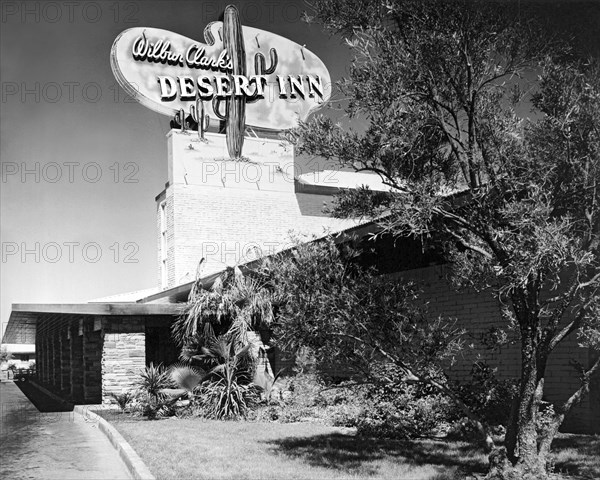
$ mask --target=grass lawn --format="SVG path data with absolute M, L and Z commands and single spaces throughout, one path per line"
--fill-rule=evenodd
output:
M 465 442 L 437 440 L 421 440 L 409 442 L 358 438 L 350 430 L 307 423 L 286 424 L 246 422 L 223 422 L 198 419 L 169 419 L 150 421 L 111 414 L 110 420 L 131 444 L 158 479 L 275 479 L 280 480 L 321 479 L 395 479 L 436 480 L 464 478 L 468 475 L 484 475 L 488 458 L 480 450 Z M 559 475 L 555 478 L 600 478 L 600 437 L 564 435 L 557 441 L 559 449 L 555 470 L 573 475 L 573 477 Z
M 140 455 L 153 473 L 160 479 L 275 479 L 279 480 L 306 479 L 400 479 L 404 478 L 427 479 L 449 479 L 463 467 L 484 472 L 486 457 L 465 444 L 428 441 L 409 443 L 360 439 L 337 428 L 307 423 L 285 424 L 245 422 L 224 422 L 195 419 L 148 421 L 116 421 L 112 422 Z

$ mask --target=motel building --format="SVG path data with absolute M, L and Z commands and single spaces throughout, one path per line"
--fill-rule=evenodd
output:
M 324 206 L 331 204 L 334 193 L 364 185 L 381 192 L 388 189 L 377 176 L 343 171 L 304 171 L 295 155 L 293 145 L 281 139 L 278 132 L 294 126 L 329 99 L 330 76 L 321 61 L 305 47 L 268 32 L 240 25 L 234 8 L 227 7 L 223 22 L 209 23 L 204 32 L 214 41 L 203 44 L 164 30 L 137 27 L 124 31 L 114 42 L 110 61 L 116 77 L 127 93 L 147 107 L 176 119 L 165 139 L 168 174 L 164 190 L 155 196 L 157 259 L 155 288 L 74 304 L 13 304 L 2 343 L 35 345 L 36 383 L 73 404 L 110 404 L 110 394 L 130 389 L 142 369 L 151 363 L 168 365 L 178 361 L 178 349 L 171 338 L 170 327 L 181 311 L 197 278 L 207 288 L 231 266 L 250 268 L 259 257 L 293 248 L 290 235 L 310 241 L 332 233 L 338 242 L 353 242 L 363 249 L 361 263 L 377 267 L 379 273 L 419 282 L 433 318 L 441 315 L 457 318 L 458 324 L 468 326 L 475 337 L 503 323 L 498 302 L 490 292 L 456 291 L 447 279 L 448 267 L 438 255 L 423 251 L 417 240 L 372 235 L 380 230 L 376 223 L 357 219 L 335 219 L 324 213 Z M 579 381 L 569 363 L 573 359 L 585 365 L 593 360 L 591 350 L 578 347 L 576 338 L 565 342 L 551 355 L 546 382 L 547 400 L 559 402 L 575 389 Z M 516 344 L 495 352 L 483 349 L 469 352 L 449 370 L 452 377 L 468 380 L 474 358 L 488 362 L 504 378 L 518 377 L 520 354 Z M 600 381 L 594 379 L 589 393 L 564 422 L 564 431 L 600 434 Z M 285 358 L 274 348 L 268 356 L 275 371 L 287 365 Z M 218 63 L 216 70 L 202 70 L 203 57 Z M 230 81 L 227 75 L 237 75 L 240 80 Z M 260 96 L 259 84 L 265 85 Z

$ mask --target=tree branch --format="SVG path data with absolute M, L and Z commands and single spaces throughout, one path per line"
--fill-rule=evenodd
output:
M 560 331 L 550 338 L 550 339 L 547 343 L 546 354 L 548 354 L 566 337 L 572 333 L 580 327 L 585 316 L 585 307 L 582 307 L 578 315 L 570 322 L 565 325 Z
M 573 406 L 579 402 L 582 398 L 589 390 L 589 385 L 591 377 L 594 373 L 600 366 L 600 355 L 590 368 L 583 374 L 582 379 L 582 384 L 563 404 L 559 409 L 560 414 L 565 415 Z
M 459 235 L 448 228 L 444 226 L 444 230 L 459 242 L 464 247 L 480 254 L 491 260 L 492 256 L 490 253 L 479 247 L 469 243 Z
M 469 408 L 455 392 L 445 385 L 438 382 L 427 376 L 416 374 L 412 368 L 399 358 L 395 357 L 384 350 L 377 344 L 372 344 L 360 338 L 350 334 L 335 332 L 328 332 L 334 336 L 345 337 L 369 346 L 375 349 L 391 362 L 403 369 L 408 376 L 415 378 L 418 382 L 430 385 L 440 392 L 446 395 L 452 399 L 466 416 L 476 424 L 484 440 L 486 450 L 491 451 L 494 447 L 494 443 L 489 430 Z

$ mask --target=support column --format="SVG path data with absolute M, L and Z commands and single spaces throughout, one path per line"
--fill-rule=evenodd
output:
M 88 404 L 99 404 L 102 400 L 102 373 L 101 369 L 102 349 L 102 333 L 100 327 L 95 329 L 95 323 L 94 319 L 84 320 L 83 331 L 83 348 L 84 370 L 83 374 L 84 378 L 84 401 Z
M 146 346 L 145 323 L 143 318 L 129 317 L 131 318 L 110 318 L 106 327 L 102 357 L 102 397 L 103 403 L 111 403 L 110 393 L 119 394 L 132 389 L 141 371 L 146 367 Z
M 47 360 L 48 370 L 46 382 L 47 386 L 52 390 L 54 375 L 55 367 L 53 359 L 54 359 L 54 349 L 53 334 L 50 330 L 47 333 Z
M 83 331 L 80 332 L 80 323 L 78 321 L 71 324 L 69 332 L 70 366 L 70 396 L 72 401 L 77 404 L 84 403 L 84 373 L 83 344 Z
M 36 377 L 38 381 L 42 381 L 43 362 L 42 359 L 42 340 L 40 328 L 39 323 L 36 327 L 35 344 L 36 366 Z
M 60 388 L 61 396 L 70 400 L 71 393 L 70 376 L 70 348 L 69 337 L 69 325 L 64 325 L 59 332 L 59 339 L 60 379 Z
M 52 373 L 52 365 L 51 360 L 52 356 L 50 332 L 46 331 L 44 334 L 45 352 L 45 366 L 44 383 L 49 387 L 51 383 Z
M 53 351 L 53 380 L 52 378 L 53 392 L 59 394 L 60 394 L 61 386 L 61 358 L 60 337 L 58 331 L 53 331 L 52 335 Z

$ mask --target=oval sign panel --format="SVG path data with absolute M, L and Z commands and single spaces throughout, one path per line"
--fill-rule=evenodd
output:
M 217 120 L 223 120 L 239 105 L 245 116 L 245 124 L 263 129 L 280 130 L 296 127 L 298 120 L 306 120 L 309 114 L 327 102 L 331 94 L 331 80 L 325 65 L 314 53 L 299 44 L 278 35 L 258 29 L 244 26 L 241 30 L 223 31 L 224 22 L 212 22 L 204 29 L 204 44 L 163 29 L 137 27 L 126 30 L 117 37 L 112 47 L 110 58 L 114 75 L 127 94 L 149 108 L 162 114 L 173 116 L 183 109 L 186 113 L 201 101 L 205 115 Z

